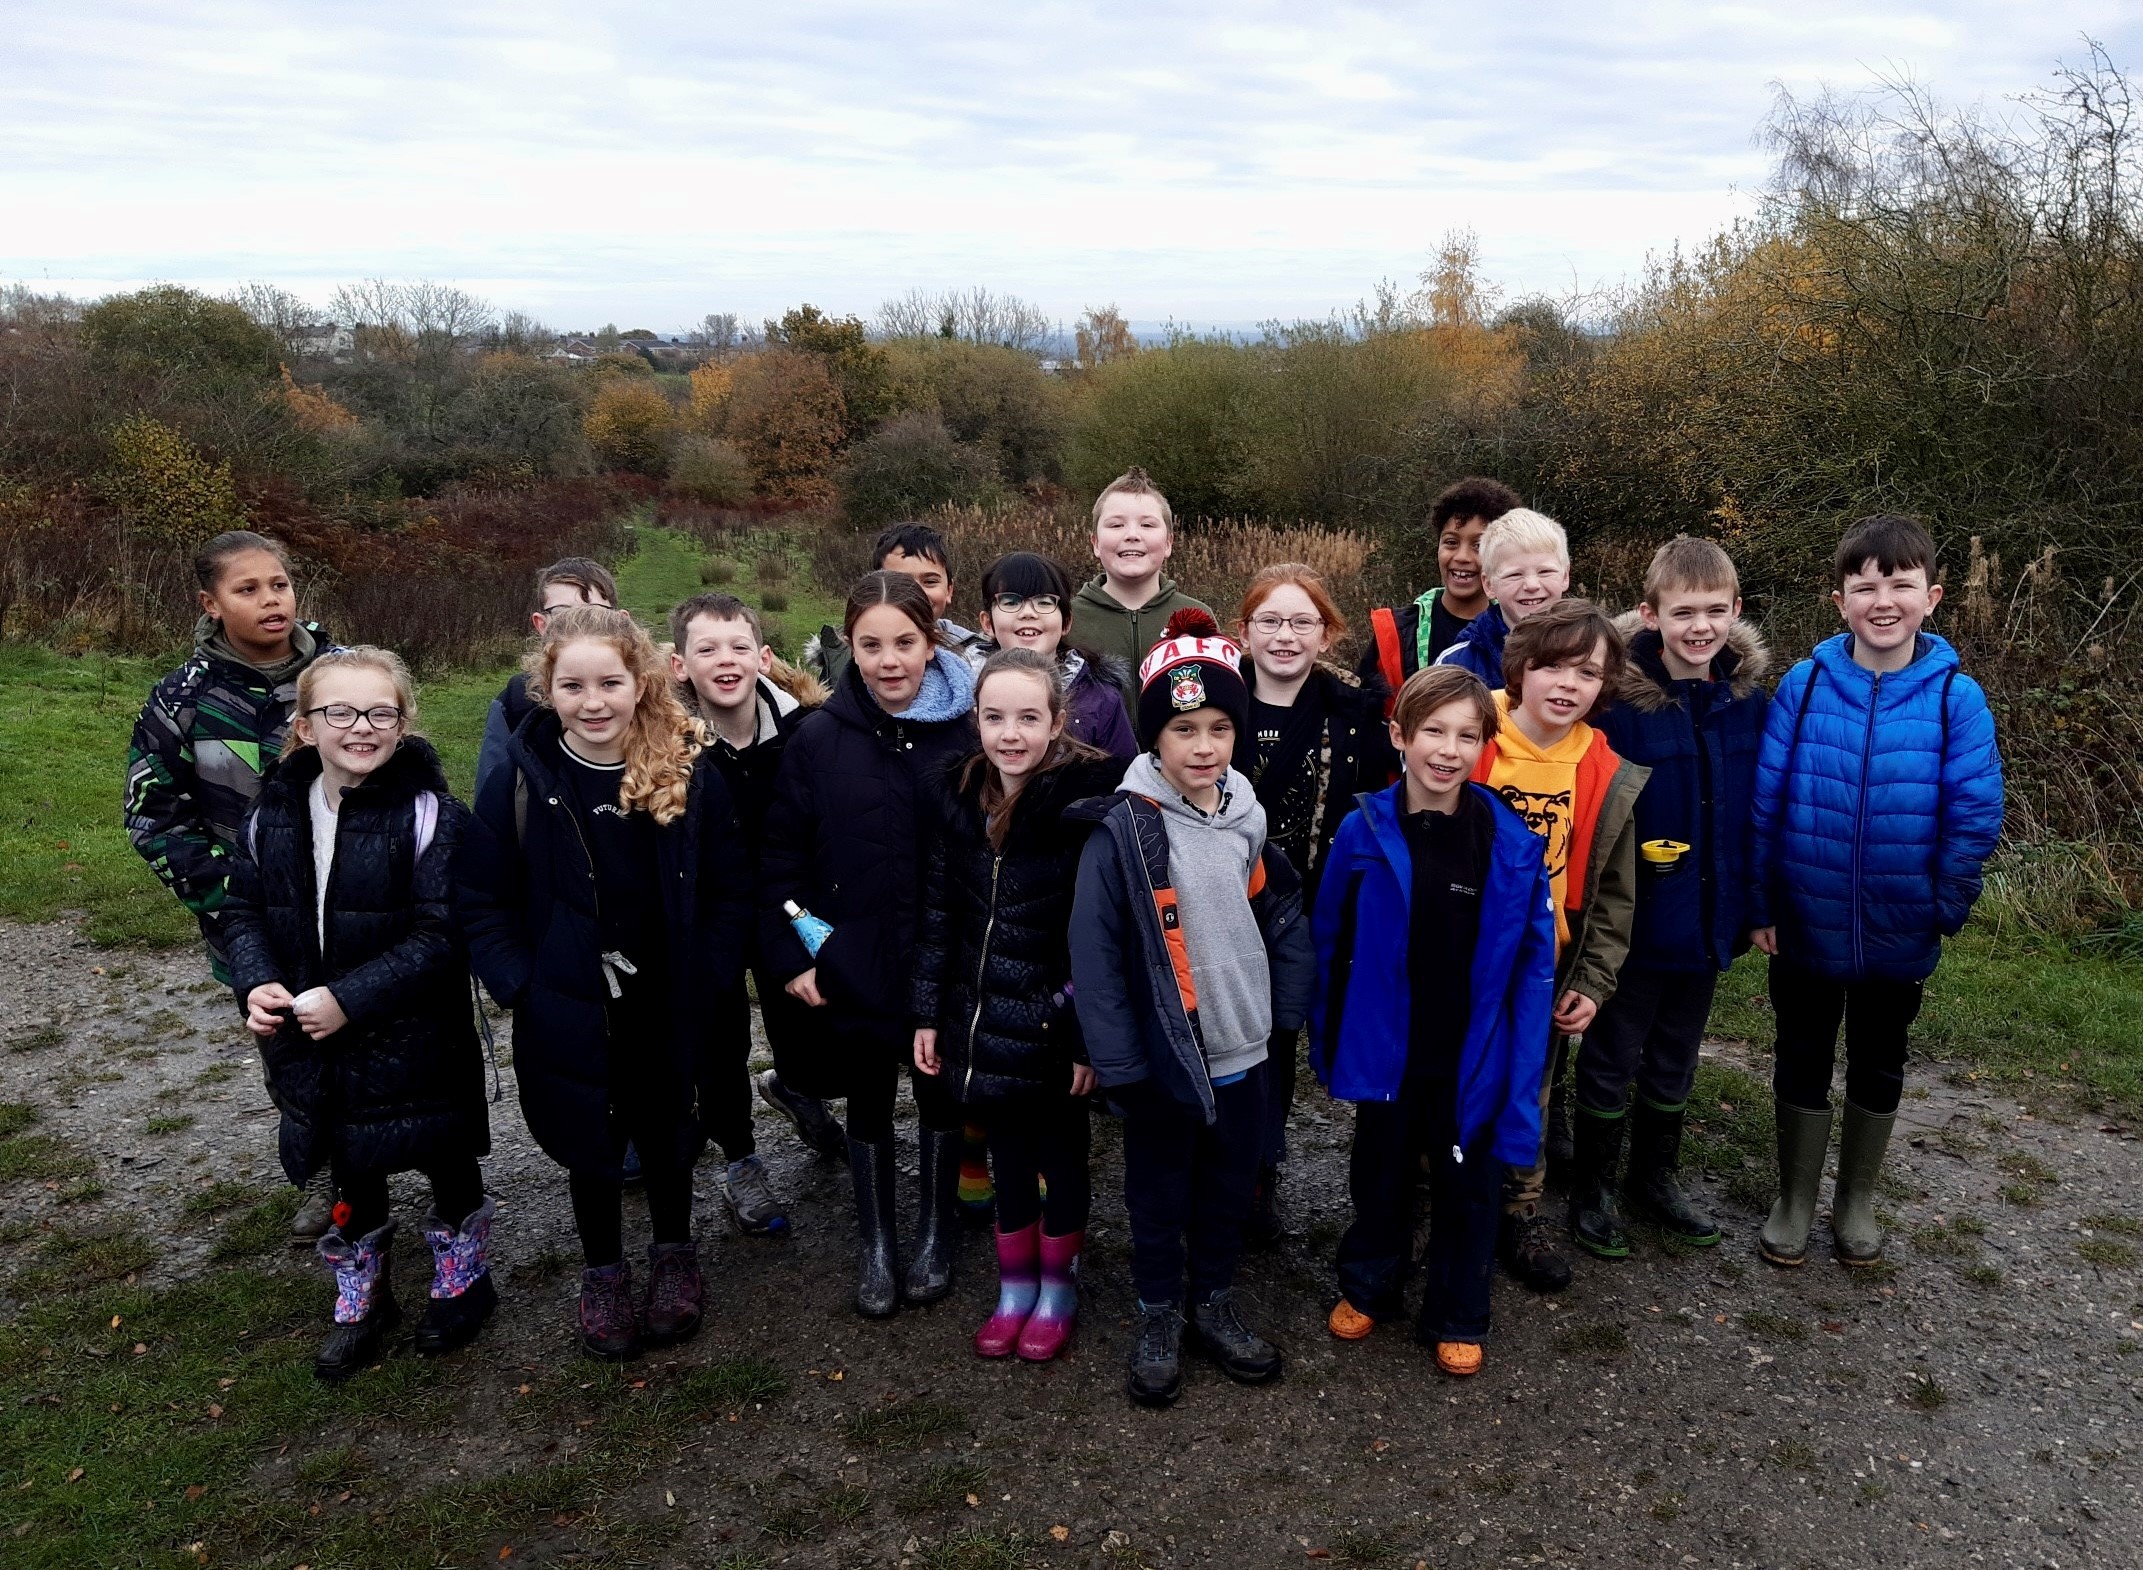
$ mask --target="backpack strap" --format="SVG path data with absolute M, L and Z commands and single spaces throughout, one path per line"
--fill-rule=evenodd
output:
M 435 792 L 425 790 L 419 792 L 413 801 L 415 860 L 421 860 L 434 842 L 439 818 L 439 799 Z
M 1387 686 L 1386 708 L 1387 716 L 1404 679 L 1403 664 L 1394 609 L 1388 607 L 1379 607 L 1372 610 L 1370 619 L 1379 672 Z

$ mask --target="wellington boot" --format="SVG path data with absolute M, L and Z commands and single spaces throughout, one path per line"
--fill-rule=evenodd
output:
M 1798 1267 L 1805 1259 L 1809 1235 L 1813 1225 L 1832 1118 L 1828 1105 L 1819 1110 L 1799 1108 L 1778 1100 L 1775 1105 L 1780 1193 L 1759 1235 L 1759 1252 L 1767 1262 L 1784 1267 Z
M 957 1251 L 960 1220 L 957 1207 L 962 1130 L 936 1131 L 926 1128 L 919 1129 L 919 1200 L 915 1241 L 901 1291 L 904 1301 L 917 1305 L 939 1301 L 950 1292 L 954 1257 Z
M 1701 1247 L 1715 1246 L 1722 1237 L 1716 1221 L 1689 1194 L 1679 1178 L 1679 1158 L 1686 1113 L 1683 1107 L 1664 1109 L 1640 1099 L 1631 1116 L 1629 1173 L 1624 1190 L 1640 1212 L 1670 1237 L 1685 1245 Z
M 880 1319 L 897 1312 L 899 1297 L 895 1209 L 893 1187 L 895 1173 L 893 1140 L 889 1138 L 871 1143 L 848 1140 L 848 1151 L 854 1188 L 861 1249 L 855 1303 L 858 1313 Z
M 1883 1232 L 1874 1212 L 1875 1188 L 1896 1119 L 1895 1114 L 1881 1115 L 1869 1113 L 1847 1100 L 1843 1110 L 1837 1182 L 1833 1198 L 1832 1223 L 1835 1256 L 1843 1265 L 1860 1266 L 1875 1264 L 1883 1258 Z
M 1627 1258 L 1630 1249 L 1617 1194 L 1617 1178 L 1624 1146 L 1627 1119 L 1620 1111 L 1611 1116 L 1580 1107 L 1575 1122 L 1568 1221 L 1574 1242 L 1591 1254 L 1608 1259 Z

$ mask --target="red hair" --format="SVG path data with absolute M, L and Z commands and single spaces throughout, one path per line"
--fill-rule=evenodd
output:
M 1247 631 L 1248 622 L 1266 598 L 1280 586 L 1291 584 L 1302 590 L 1324 621 L 1326 635 L 1335 641 L 1347 632 L 1348 624 L 1333 599 L 1321 574 L 1308 564 L 1291 562 L 1272 565 L 1261 570 L 1252 580 L 1242 599 L 1238 613 L 1238 630 Z

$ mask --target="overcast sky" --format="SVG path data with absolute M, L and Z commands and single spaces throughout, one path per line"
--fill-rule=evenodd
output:
M 1412 279 L 1447 229 L 1476 230 L 1488 274 L 1511 294 L 1610 285 L 1674 242 L 1696 241 L 1746 208 L 1767 167 L 1756 133 L 1779 82 L 1798 94 L 1908 72 L 1950 99 L 2000 105 L 2100 38 L 2128 66 L 2143 39 L 2143 7 L 2115 0 L 1692 4 L 1489 0 L 1385 5 L 956 3 L 726 5 L 187 0 L 182 4 L 0 1 L 0 279 L 91 295 L 162 278 L 215 290 L 258 277 L 323 302 L 336 283 L 363 276 L 449 279 L 557 324 L 679 328 L 716 309 L 758 318 L 802 300 L 864 315 L 906 288 L 988 284 L 1064 317 L 1112 301 L 1137 321 L 1244 322 L 1344 308 L 1384 278 Z

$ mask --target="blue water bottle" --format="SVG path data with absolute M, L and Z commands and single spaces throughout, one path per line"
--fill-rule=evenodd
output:
M 809 955 L 815 958 L 824 942 L 833 930 L 830 924 L 807 911 L 792 900 L 784 901 L 783 909 Z

